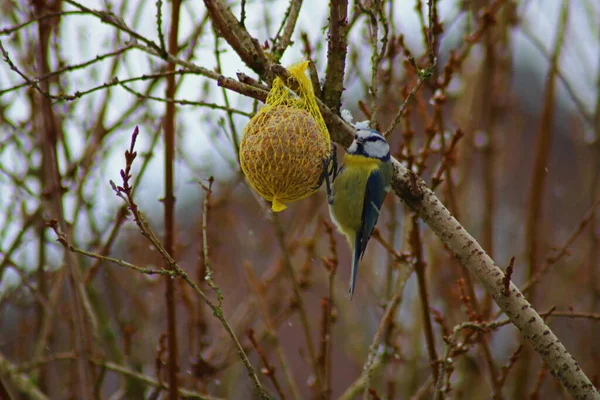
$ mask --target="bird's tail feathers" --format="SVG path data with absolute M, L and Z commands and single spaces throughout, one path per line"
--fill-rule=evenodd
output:
M 360 236 L 356 234 L 355 244 L 353 250 L 352 266 L 349 289 L 350 299 L 352 299 L 354 291 L 357 275 L 358 266 L 361 254 L 361 249 Z

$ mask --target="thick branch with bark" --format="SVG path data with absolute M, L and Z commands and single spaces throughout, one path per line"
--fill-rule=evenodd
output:
M 329 35 L 327 58 L 327 66 L 325 82 L 323 89 L 324 99 L 328 107 L 338 113 L 340 109 L 340 102 L 343 89 L 343 85 L 347 47 L 346 34 L 347 36 L 347 18 L 348 0 L 330 0 Z
M 246 64 L 258 74 L 262 76 L 266 72 L 268 76 L 268 69 L 270 62 L 264 53 L 258 41 L 250 36 L 250 35 L 243 26 L 232 13 L 225 3 L 219 0 L 204 0 L 205 5 L 210 16 L 213 26 L 218 32 L 229 44 Z
M 397 161 L 393 159 L 394 173 L 392 186 L 397 195 L 427 223 L 432 230 L 448 247 L 456 256 L 460 263 L 472 273 L 493 297 L 496 303 L 545 361 L 553 373 L 567 389 L 572 396 L 578 399 L 600 399 L 600 395 L 574 359 L 515 285 L 511 281 L 508 295 L 504 294 L 503 272 L 478 243 L 462 226 L 420 178 L 415 179 L 413 174 Z M 412 193 L 411 182 L 417 182 L 417 190 L 423 195 L 415 198 Z

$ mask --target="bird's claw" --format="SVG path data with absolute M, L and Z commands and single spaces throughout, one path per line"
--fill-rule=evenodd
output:
M 339 170 L 338 166 L 337 153 L 337 145 L 334 143 L 332 143 L 332 147 L 331 154 L 327 160 L 327 164 L 328 170 L 330 166 L 331 168 L 330 172 L 329 170 L 327 171 L 331 176 L 332 174 L 332 182 L 334 182 L 338 174 Z
M 316 186 L 312 187 L 313 191 L 319 189 L 325 180 L 329 186 L 329 177 L 332 176 L 331 182 L 333 182 L 337 176 L 338 172 L 337 153 L 337 146 L 332 142 L 332 147 L 331 154 L 327 157 L 323 158 L 323 171 Z M 330 190 L 327 192 L 330 193 Z

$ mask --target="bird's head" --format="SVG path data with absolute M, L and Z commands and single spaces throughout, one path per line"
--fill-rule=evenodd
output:
M 348 154 L 361 156 L 378 159 L 382 161 L 389 161 L 390 157 L 390 150 L 389 145 L 383 135 L 377 131 L 372 129 L 362 129 L 358 130 L 352 143 L 346 150 Z

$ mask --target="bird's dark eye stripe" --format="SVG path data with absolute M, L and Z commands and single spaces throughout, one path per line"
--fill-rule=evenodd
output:
M 380 137 L 374 136 L 369 136 L 371 137 L 368 137 L 363 141 L 370 142 L 384 141 L 384 139 Z

